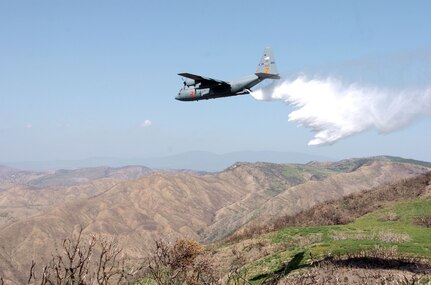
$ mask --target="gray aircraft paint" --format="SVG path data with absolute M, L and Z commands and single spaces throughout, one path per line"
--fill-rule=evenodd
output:
M 175 99 L 182 101 L 194 101 L 210 99 L 233 96 L 249 94 L 251 88 L 266 79 L 280 79 L 277 69 L 272 48 L 268 47 L 264 49 L 264 53 L 260 61 L 257 69 L 255 73 L 233 81 L 228 82 L 189 73 L 179 73 L 178 75 L 188 78 L 184 82 L 184 87 L 179 92 Z

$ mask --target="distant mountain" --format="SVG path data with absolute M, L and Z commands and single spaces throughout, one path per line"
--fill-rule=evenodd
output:
M 335 162 L 313 162 L 305 164 L 236 163 L 219 173 L 197 174 L 190 172 L 153 172 L 131 180 L 113 178 L 109 170 L 103 168 L 72 171 L 60 171 L 56 179 L 69 181 L 79 173 L 80 177 L 86 177 L 88 181 L 72 185 L 56 182 L 56 186 L 50 186 L 53 180 L 47 179 L 44 183 L 49 186 L 16 185 L 0 192 L 0 274 L 23 283 L 26 279 L 19 272 L 26 273 L 33 258 L 38 262 L 48 259 L 56 244 L 83 226 L 85 235 L 93 234 L 116 239 L 127 255 L 138 258 L 146 254 L 151 241 L 158 238 L 173 239 L 178 236 L 209 241 L 220 239 L 245 225 L 263 222 L 282 215 L 294 214 L 302 210 L 308 209 L 321 202 L 340 198 L 353 193 L 358 193 L 380 185 L 396 182 L 428 172 L 430 168 L 427 163 L 388 157 L 351 159 Z M 129 172 L 139 176 L 142 170 Z
M 327 157 L 302 153 L 290 152 L 260 151 L 248 151 L 234 152 L 223 154 L 218 154 L 202 151 L 192 151 L 173 155 L 156 157 L 138 158 L 93 158 L 81 160 L 43 161 L 13 162 L 4 162 L 3 164 L 8 166 L 27 170 L 40 171 L 60 169 L 72 169 L 103 166 L 116 167 L 131 165 L 143 165 L 155 169 L 186 169 L 198 171 L 208 171 L 212 172 L 221 171 L 234 163 L 239 161 L 246 162 L 255 162 L 262 161 L 276 163 L 305 163 L 311 161 L 326 161 L 333 160 Z
M 27 184 L 28 182 L 32 180 L 37 179 L 47 174 L 45 173 L 32 171 L 28 171 L 20 170 L 13 168 L 5 166 L 0 166 L 0 190 L 9 188 L 15 185 L 23 184 Z
M 145 164 L 152 168 L 173 169 L 187 169 L 209 171 L 221 171 L 226 168 L 237 162 L 247 162 L 252 163 L 259 162 L 282 163 L 306 163 L 312 161 L 328 161 L 332 159 L 326 157 L 301 153 L 289 152 L 261 151 L 248 151 L 234 152 L 223 154 L 216 154 L 209 152 L 194 151 L 196 152 L 188 152 L 176 155 L 154 158 L 145 159 Z
M 1 166 L 0 164 L 0 177 L 2 177 L 6 175 L 10 175 L 12 173 L 16 172 L 17 170 L 10 167 L 5 166 Z
M 153 170 L 147 167 L 141 166 L 126 166 L 118 168 L 106 167 L 97 167 L 83 168 L 71 170 L 67 170 L 63 169 L 52 172 L 37 179 L 30 180 L 27 184 L 31 186 L 43 187 L 59 185 L 73 185 L 93 181 L 98 179 L 107 178 L 118 180 L 134 180 L 153 172 Z
M 37 187 L 61 186 L 81 184 L 104 178 L 108 178 L 116 180 L 134 180 L 153 172 L 152 169 L 142 166 L 127 166 L 118 168 L 106 167 L 94 167 L 69 170 L 64 169 L 47 171 L 35 171 L 19 170 L 7 167 L 0 166 L 0 189 L 6 189 L 13 186 L 22 185 Z

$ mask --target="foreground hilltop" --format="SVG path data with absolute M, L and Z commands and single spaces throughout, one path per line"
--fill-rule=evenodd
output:
M 127 176 L 106 176 L 98 177 L 80 172 L 87 180 L 72 185 L 58 183 L 58 176 L 55 184 L 41 183 L 38 178 L 4 187 L 0 194 L 0 265 L 1 273 L 15 280 L 23 280 L 22 272 L 30 265 L 31 259 L 47 259 L 54 250 L 58 241 L 83 227 L 83 233 L 115 238 L 126 253 L 133 257 L 138 258 L 146 255 L 151 241 L 162 236 L 169 239 L 184 237 L 210 242 L 222 238 L 245 225 L 249 226 L 261 223 L 283 215 L 292 215 L 324 201 L 337 199 L 350 194 L 364 191 L 377 186 L 398 181 L 425 173 L 431 169 L 429 163 L 386 157 L 375 157 L 345 160 L 329 163 L 287 164 L 257 163 L 238 163 L 221 172 L 205 174 L 181 172 L 149 172 L 137 179 Z
M 296 214 L 283 216 L 261 225 L 241 229 L 222 241 L 211 246 L 215 267 L 225 274 L 235 265 L 241 277 L 257 284 L 429 284 L 431 277 L 431 178 L 431 171 L 421 175 L 395 183 L 376 187 L 372 189 L 320 204 Z

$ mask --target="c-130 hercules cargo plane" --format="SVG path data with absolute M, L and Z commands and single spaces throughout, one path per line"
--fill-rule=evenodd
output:
M 256 85 L 266 79 L 280 79 L 276 66 L 273 53 L 271 47 L 266 47 L 262 58 L 255 73 L 247 76 L 240 79 L 228 82 L 201 76 L 188 73 L 179 73 L 178 75 L 188 78 L 184 82 L 184 87 L 179 92 L 175 99 L 182 101 L 194 101 L 241 95 L 247 94 L 251 93 L 250 88 Z

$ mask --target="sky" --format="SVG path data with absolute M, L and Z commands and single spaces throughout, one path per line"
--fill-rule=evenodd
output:
M 0 2 L 0 162 L 70 160 L 98 157 L 120 157 L 124 158 L 162 156 L 197 150 L 224 153 L 246 150 L 296 152 L 319 155 L 336 159 L 386 154 L 431 161 L 431 116 L 422 116 L 401 130 L 383 134 L 372 128 L 329 145 L 307 146 L 314 134 L 310 130 L 287 120 L 294 107 L 278 101 L 261 102 L 248 95 L 197 102 L 182 102 L 173 100 L 183 83 L 177 73 L 188 72 L 228 81 L 254 72 L 265 47 L 273 47 L 280 74 L 287 79 L 301 74 L 311 78 L 335 77 L 347 84 L 360 84 L 388 89 L 425 88 L 431 85 L 431 1 L 425 1 L 114 1 L 40 1 L 5 0 Z

